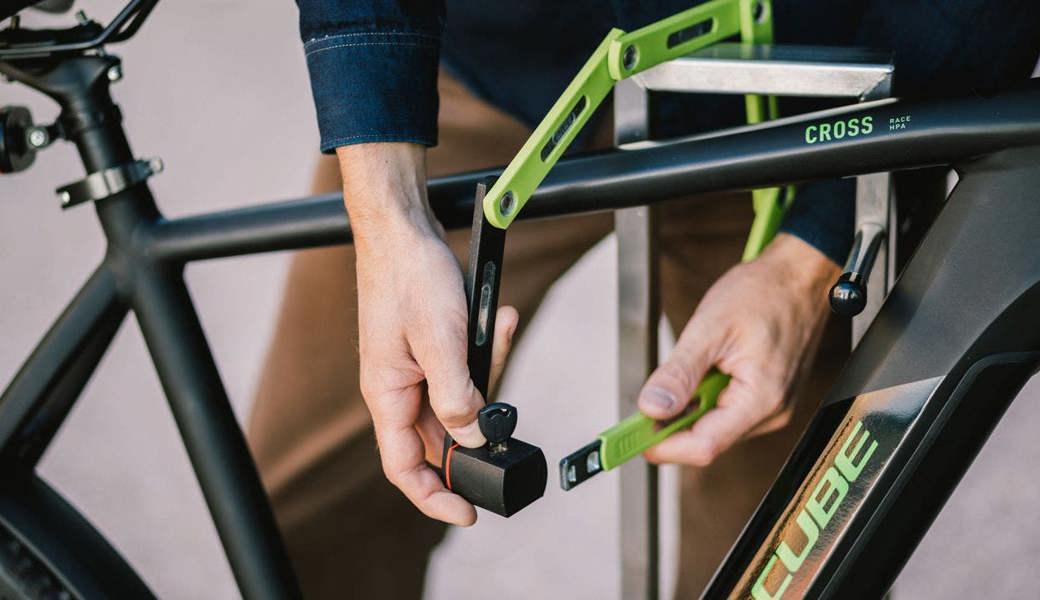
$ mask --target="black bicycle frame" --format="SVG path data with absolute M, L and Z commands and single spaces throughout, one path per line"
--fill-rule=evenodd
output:
M 886 589 L 1009 402 L 1036 365 L 1040 338 L 1023 326 L 1037 310 L 1040 261 L 1034 233 L 1040 221 L 1040 205 L 1031 194 L 1040 181 L 1034 164 L 1040 142 L 1040 86 L 1032 83 L 1017 90 L 938 101 L 873 103 L 727 132 L 561 161 L 525 208 L 524 219 L 636 206 L 693 193 L 761 187 L 815 179 L 953 163 L 963 176 L 960 185 L 864 339 L 834 391 L 707 593 L 708 597 L 855 597 Z M 147 587 L 100 535 L 34 473 L 36 463 L 89 378 L 128 311 L 134 310 L 241 592 L 247 598 L 297 597 L 297 586 L 257 472 L 236 422 L 181 274 L 188 261 L 351 242 L 350 227 L 338 194 L 174 220 L 163 219 L 146 184 L 142 183 L 94 203 L 109 246 L 104 260 L 27 360 L 0 398 L 0 522 L 23 543 L 58 561 L 68 589 L 83 596 L 147 597 Z M 45 92 L 59 102 L 64 133 L 76 145 L 88 174 L 134 160 L 104 73 L 119 60 L 110 56 L 71 56 L 18 68 L 0 62 L 0 72 Z M 431 180 L 428 194 L 438 216 L 447 227 L 469 226 L 475 185 L 494 170 Z M 800 545 L 788 535 L 796 528 L 811 529 L 799 515 L 832 469 L 848 484 L 841 501 L 808 512 L 834 511 L 813 545 Z M 859 120 L 858 134 L 827 141 L 813 138 L 820 125 Z M 842 444 L 853 434 L 860 438 L 879 443 L 868 461 Z M 800 563 L 784 572 L 791 553 L 809 547 Z M 863 467 L 855 478 L 839 467 Z M 909 128 L 889 129 L 888 122 L 907 123 Z M 784 542 L 788 553 L 771 560 Z M 752 591 L 764 572 L 762 592 Z
M 707 598 L 879 598 L 884 595 L 1012 400 L 1040 363 L 1040 243 L 1040 147 L 1008 150 L 960 163 L 958 184 L 843 371 L 805 435 L 707 591 Z

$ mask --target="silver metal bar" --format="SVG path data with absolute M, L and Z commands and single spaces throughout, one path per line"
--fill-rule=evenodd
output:
M 857 177 L 855 232 L 880 227 L 886 229 L 866 286 L 867 302 L 863 311 L 852 319 L 851 345 L 854 349 L 878 313 L 888 291 L 894 285 L 895 273 L 895 247 L 897 231 L 895 224 L 896 214 L 891 173 L 877 173 Z M 888 76 L 869 92 L 861 96 L 861 100 L 868 101 L 889 97 L 891 93 L 892 73 L 890 68 Z
M 802 46 L 751 46 L 733 43 L 718 44 L 648 70 L 635 76 L 642 87 L 655 91 L 751 94 L 868 98 L 887 97 L 893 70 L 891 55 L 883 52 L 854 48 Z
M 855 232 L 879 228 L 888 232 L 882 236 L 882 243 L 877 253 L 866 287 L 867 294 L 866 305 L 863 311 L 852 319 L 852 346 L 855 347 L 879 311 L 889 287 L 890 271 L 889 250 L 894 229 L 889 226 L 891 215 L 891 175 L 887 173 L 876 173 L 857 177 Z
M 652 207 L 644 206 L 615 211 L 618 260 L 618 345 L 619 420 L 638 410 L 636 400 L 643 382 L 657 365 L 659 305 L 654 214 Z M 644 598 L 655 600 L 659 597 L 659 560 L 658 481 L 657 467 L 642 461 L 632 461 L 620 467 L 620 576 L 621 598 Z M 614 105 L 615 141 L 617 145 L 647 138 L 649 113 L 647 92 L 634 81 L 626 80 L 615 86 Z

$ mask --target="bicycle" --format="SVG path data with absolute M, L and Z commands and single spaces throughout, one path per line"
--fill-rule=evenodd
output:
M 1032 83 L 998 93 L 920 102 L 876 102 L 715 134 L 659 143 L 649 147 L 562 160 L 533 194 L 522 218 L 545 217 L 636 206 L 685 194 L 778 185 L 803 180 L 948 164 L 957 167 L 960 180 L 812 424 L 706 592 L 706 597 L 881 597 L 1019 389 L 1040 364 L 1040 335 L 1033 316 L 1040 307 L 1040 251 L 1033 242 L 1040 206 L 1028 195 L 1040 182 L 1040 84 Z M 137 32 L 158 0 L 132 0 L 110 24 L 83 23 L 69 30 L 0 36 L 0 73 L 57 99 L 63 110 L 56 124 L 37 126 L 23 110 L 3 113 L 0 171 L 27 169 L 35 153 L 59 137 L 75 143 L 89 177 L 64 190 L 63 204 L 93 203 L 110 246 L 104 260 L 42 340 L 0 398 L 0 537 L 0 592 L 15 597 L 152 597 L 146 585 L 99 533 L 33 471 L 127 312 L 135 312 L 243 596 L 291 598 L 299 594 L 260 482 L 233 415 L 181 276 L 185 264 L 194 260 L 350 242 L 349 225 L 339 197 L 324 197 L 179 219 L 163 219 L 146 183 L 160 164 L 134 160 L 108 89 L 120 59 L 93 51 Z M 430 200 L 445 227 L 466 227 L 472 222 L 474 187 L 497 170 L 446 177 L 429 183 Z M 871 121 L 862 135 L 819 141 L 821 125 Z M 910 115 L 910 128 L 885 129 Z M 985 281 L 985 287 L 964 286 L 963 281 Z

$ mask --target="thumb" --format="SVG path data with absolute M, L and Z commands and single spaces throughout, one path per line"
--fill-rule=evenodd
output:
M 502 374 L 512 345 L 513 338 L 519 323 L 519 313 L 513 306 L 501 306 L 496 313 L 496 317 L 490 373 L 489 390 L 489 396 L 493 393 Z
M 459 319 L 455 321 L 445 320 L 439 321 L 421 338 L 421 342 L 413 346 L 416 350 L 416 358 L 426 378 L 430 405 L 437 418 L 451 436 L 463 446 L 473 448 L 481 446 L 485 441 L 477 422 L 478 411 L 484 404 L 484 400 L 471 379 L 466 359 L 466 339 L 465 320 Z
M 688 335 L 689 328 L 680 339 L 666 361 L 653 372 L 641 390 L 638 400 L 638 405 L 641 412 L 656 420 L 669 419 L 681 413 L 693 397 L 699 384 L 711 366 L 713 361 L 709 345 L 700 335 Z

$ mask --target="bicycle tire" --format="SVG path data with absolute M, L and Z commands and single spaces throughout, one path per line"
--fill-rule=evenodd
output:
M 61 600 L 105 598 L 155 598 L 154 594 L 121 555 L 81 513 L 43 480 L 31 473 L 10 473 L 9 479 L 0 484 L 0 600 Z
M 70 600 L 76 597 L 63 584 L 59 575 L 53 573 L 47 564 L 6 527 L 0 524 L 0 600 Z

